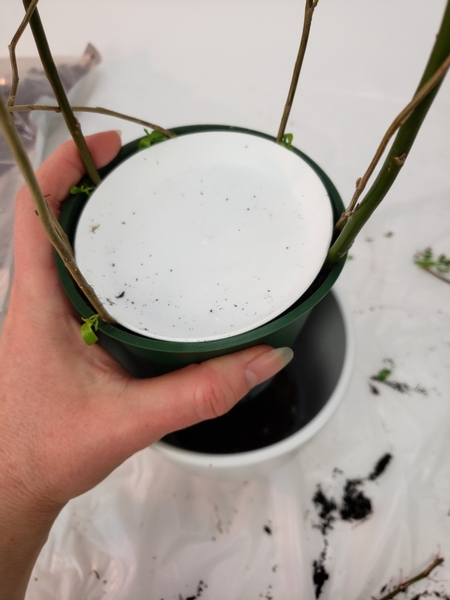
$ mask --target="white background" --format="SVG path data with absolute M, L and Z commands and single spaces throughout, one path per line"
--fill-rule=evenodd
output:
M 350 388 L 334 418 L 288 465 L 265 480 L 222 484 L 188 474 L 146 449 L 131 459 L 94 490 L 70 503 L 61 515 L 35 569 L 27 600 L 98 599 L 165 600 L 194 595 L 199 579 L 209 584 L 202 597 L 206 600 L 268 597 L 287 600 L 314 598 L 312 563 L 324 548 L 312 497 L 319 483 L 329 496 L 340 497 L 345 477 L 365 477 L 382 454 L 390 451 L 394 457 L 385 474 L 365 488 L 373 503 L 373 516 L 356 526 L 339 521 L 329 535 L 326 567 L 329 574 L 321 598 L 365 599 L 421 570 L 439 553 L 448 560 L 424 586 L 450 595 L 450 404 L 450 287 L 414 266 L 412 255 L 427 246 L 450 255 L 450 82 L 446 80 L 393 191 L 359 237 L 339 284 L 353 311 L 357 334 L 357 360 Z M 80 56 L 89 41 L 103 54 L 103 63 L 75 90 L 74 101 L 128 112 L 168 127 L 199 123 L 218 123 L 245 126 L 276 135 L 299 41 L 303 9 L 301 0 L 165 0 L 107 0 L 41 0 L 40 7 L 54 55 Z M 412 0 L 321 0 L 314 18 L 311 40 L 288 131 L 294 132 L 294 143 L 323 167 L 347 201 L 388 125 L 413 94 L 438 28 L 445 2 Z M 378 397 L 369 392 L 368 377 L 382 369 L 385 357 L 395 360 L 394 379 L 425 388 L 429 394 L 401 394 L 380 384 Z M 3 0 L 0 24 L 0 52 L 2 57 L 23 13 L 20 0 Z M 81 118 L 85 134 L 107 128 L 122 129 L 125 142 L 142 134 L 141 128 L 90 114 Z M 44 147 L 46 153 L 68 136 L 57 122 Z M 29 35 L 19 45 L 24 56 L 35 53 Z M 274 533 L 269 537 L 262 529 L 269 521 Z M 332 476 L 336 467 L 345 475 Z

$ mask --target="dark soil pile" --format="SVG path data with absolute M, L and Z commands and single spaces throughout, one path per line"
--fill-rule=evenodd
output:
M 369 516 L 372 512 L 372 504 L 370 499 L 362 492 L 360 488 L 365 481 L 361 479 L 354 479 L 352 480 L 347 480 L 344 489 L 344 493 L 340 510 L 340 516 L 343 521 L 353 521 L 362 520 Z
M 377 479 L 380 475 L 382 475 L 385 470 L 393 457 L 390 453 L 386 453 L 386 454 L 382 456 L 376 464 L 373 470 L 369 475 L 367 479 L 373 481 Z
M 336 519 L 337 504 L 333 499 L 328 499 L 319 485 L 315 494 L 312 499 L 315 506 L 319 513 L 320 523 L 317 527 L 321 530 L 322 535 L 326 535 L 329 529 L 332 529 L 332 525 Z
M 322 589 L 324 585 L 329 578 L 329 575 L 324 566 L 324 564 L 326 557 L 327 544 L 325 542 L 325 547 L 320 556 L 318 560 L 313 560 L 313 581 L 315 589 L 315 594 L 316 600 L 321 595 Z
M 372 500 L 364 493 L 363 486 L 368 481 L 374 481 L 383 474 L 393 458 L 390 453 L 386 453 L 377 461 L 369 475 L 363 478 L 347 479 L 344 484 L 342 497 L 339 502 L 325 494 L 321 485 L 317 485 L 316 491 L 312 499 L 319 518 L 319 523 L 314 523 L 314 527 L 319 529 L 324 539 L 324 549 L 317 560 L 313 560 L 313 580 L 316 598 L 320 597 L 324 585 L 329 578 L 329 574 L 325 568 L 326 552 L 328 544 L 327 537 L 337 519 L 347 522 L 363 521 L 373 513 Z M 333 472 L 343 474 L 340 469 L 335 468 Z

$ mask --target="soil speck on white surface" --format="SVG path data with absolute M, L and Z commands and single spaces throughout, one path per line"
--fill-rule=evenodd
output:
M 329 541 L 328 536 L 333 527 L 335 522 L 339 519 L 344 522 L 362 521 L 370 517 L 373 513 L 373 507 L 372 502 L 363 488 L 366 483 L 375 481 L 385 472 L 393 457 L 391 453 L 385 453 L 379 458 L 367 477 L 358 477 L 345 480 L 340 501 L 325 493 L 322 485 L 318 484 L 312 500 L 320 521 L 312 526 L 319 530 L 324 540 L 324 548 L 318 558 L 312 562 L 313 574 L 313 581 L 317 599 L 321 594 L 324 586 L 330 576 L 325 566 Z M 332 477 L 345 474 L 340 468 L 334 468 Z

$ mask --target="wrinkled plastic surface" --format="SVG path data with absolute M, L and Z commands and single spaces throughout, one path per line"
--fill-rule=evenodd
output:
M 353 378 L 343 403 L 325 428 L 284 467 L 266 479 L 222 483 L 187 474 L 147 448 L 126 462 L 94 490 L 72 501 L 61 513 L 34 570 L 26 600 L 112 599 L 175 600 L 196 597 L 232 600 L 258 598 L 291 600 L 315 598 L 314 571 L 328 574 L 319 597 L 358 599 L 382 596 L 391 587 L 426 567 L 438 553 L 448 561 L 407 593 L 411 599 L 423 589 L 450 596 L 450 287 L 414 266 L 412 256 L 427 246 L 450 255 L 450 81 L 445 82 L 395 188 L 355 243 L 339 284 L 353 310 L 357 336 L 357 358 Z M 276 132 L 298 38 L 302 4 L 288 0 L 275 3 L 257 1 L 142 3 L 77 3 L 80 18 L 75 24 L 102 49 L 105 61 L 78 91 L 78 101 L 130 112 L 168 126 L 199 122 L 228 123 Z M 444 6 L 443 0 L 430 4 L 409 0 L 362 3 L 352 0 L 318 4 L 310 50 L 290 125 L 296 145 L 308 152 L 328 173 L 344 197 L 349 198 L 385 129 L 415 88 Z M 341 509 L 347 480 L 364 478 L 357 488 L 371 503 L 372 512 L 358 520 L 346 520 L 334 509 L 333 529 L 323 527 L 316 501 L 318 488 Z M 81 120 L 86 131 L 122 128 L 125 142 L 139 135 L 138 127 L 90 115 Z M 391 380 L 408 385 L 404 393 L 369 378 L 388 365 L 384 359 L 395 361 Z M 390 452 L 393 458 L 378 479 L 367 479 L 379 459 Z M 47 153 L 67 136 L 59 126 L 45 138 Z M 108 7 L 108 18 L 95 37 L 96 15 Z M 60 28 L 58 3 L 51 3 L 57 44 Z M 107 24 L 121 22 L 120 38 Z M 130 7 L 135 6 L 148 17 L 144 20 Z
M 23 178 L 15 162 L 5 138 L 0 131 L 0 328 L 3 322 L 6 313 L 13 270 L 13 253 L 12 234 L 14 218 L 14 199 L 23 182 Z M 19 79 L 19 85 L 15 105 L 42 104 L 54 104 L 51 87 L 46 78 L 38 58 L 18 59 Z M 78 61 L 56 60 L 58 68 L 64 86 L 67 92 L 90 70 L 100 62 L 100 56 L 94 47 L 89 44 L 83 55 Z M 16 112 L 15 117 L 16 126 L 23 144 L 33 163 L 36 141 L 36 127 L 30 112 Z M 11 67 L 8 59 L 0 59 L 0 93 L 6 99 L 9 95 L 11 84 Z

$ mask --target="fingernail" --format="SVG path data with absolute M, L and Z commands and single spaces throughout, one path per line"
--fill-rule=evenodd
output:
M 245 370 L 245 375 L 246 381 L 250 389 L 270 378 L 284 368 L 292 359 L 294 354 L 291 348 L 287 347 L 281 347 L 283 348 L 273 349 L 258 356 L 248 363 Z
M 121 139 L 122 137 L 122 131 L 120 130 L 114 130 L 116 134 L 117 133 L 118 134 Z

